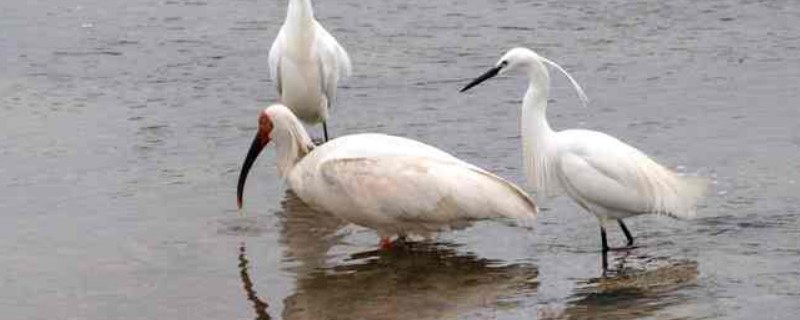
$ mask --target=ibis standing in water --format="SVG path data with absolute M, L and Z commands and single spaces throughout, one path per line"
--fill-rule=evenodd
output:
M 258 130 L 241 169 L 237 191 L 238 205 L 241 209 L 245 182 L 252 165 L 264 147 L 271 141 L 275 144 L 278 174 L 301 199 L 312 208 L 330 213 L 343 220 L 376 230 L 381 239 L 382 248 L 389 246 L 394 235 L 404 238 L 409 235 L 427 236 L 435 232 L 469 226 L 473 221 L 487 219 L 503 219 L 518 225 L 532 227 L 538 210 L 532 199 L 514 184 L 431 146 L 410 139 L 380 134 L 360 134 L 338 137 L 316 148 L 295 115 L 285 106 L 277 104 L 267 108 L 260 114 Z
M 289 0 L 286 18 L 270 50 L 268 60 L 270 75 L 277 85 L 277 89 L 283 104 L 287 106 L 304 122 L 310 124 L 322 123 L 326 142 L 328 139 L 327 120 L 329 116 L 329 109 L 335 98 L 339 80 L 351 75 L 351 61 L 348 54 L 332 35 L 317 22 L 314 16 L 311 0 Z
M 606 238 L 605 223 L 616 220 L 624 233 L 629 247 L 633 245 L 634 239 L 622 219 L 642 214 L 653 213 L 678 218 L 690 218 L 694 216 L 696 203 L 703 195 L 706 184 L 702 179 L 684 178 L 657 163 L 642 152 L 609 135 L 594 131 L 576 129 L 561 131 L 552 130 L 546 118 L 546 111 L 550 87 L 550 79 L 547 65 L 552 66 L 565 75 L 572 83 L 584 104 L 588 101 L 583 91 L 576 81 L 559 65 L 526 48 L 516 48 L 509 51 L 488 71 L 464 87 L 462 92 L 498 75 L 514 71 L 520 71 L 529 77 L 529 85 L 523 100 L 521 126 L 521 134 L 523 142 L 524 166 L 529 182 L 539 194 L 547 194 L 561 188 L 584 209 L 594 214 L 599 219 L 603 258 L 603 267 L 607 268 L 607 252 L 609 248 Z

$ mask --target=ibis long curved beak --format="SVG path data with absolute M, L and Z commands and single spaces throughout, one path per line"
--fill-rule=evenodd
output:
M 270 140 L 268 136 L 263 134 L 261 130 L 259 130 L 254 139 L 248 152 L 241 169 L 238 181 L 237 194 L 237 200 L 238 208 L 241 209 L 243 204 L 243 191 L 248 174 L 253 164 L 260 153 L 269 142 Z
M 468 84 L 462 89 L 461 88 L 460 92 L 464 92 L 475 86 L 476 86 L 481 83 L 498 75 L 503 66 L 499 65 L 489 70 Z

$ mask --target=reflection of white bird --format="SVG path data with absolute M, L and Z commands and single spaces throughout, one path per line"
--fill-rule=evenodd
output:
M 314 209 L 329 212 L 343 220 L 376 230 L 382 239 L 382 245 L 387 246 L 391 236 L 415 234 L 426 236 L 430 233 L 445 229 L 467 227 L 473 220 L 506 218 L 525 226 L 531 226 L 537 212 L 534 202 L 518 187 L 490 173 L 431 146 L 409 139 L 379 134 L 360 134 L 341 137 L 315 148 L 296 116 L 284 105 L 274 105 L 267 108 L 260 114 L 258 131 L 245 160 L 240 174 L 237 193 L 239 207 L 241 207 L 243 189 L 249 170 L 262 149 L 271 141 L 275 141 L 277 165 L 280 176 L 286 179 L 290 188 L 305 202 Z
M 314 124 L 322 122 L 326 141 L 328 140 L 327 126 L 328 110 L 336 95 L 337 86 L 340 78 L 351 75 L 351 62 L 347 53 L 330 33 L 319 24 L 314 17 L 311 0 L 289 0 L 286 19 L 269 51 L 269 65 L 271 78 L 277 83 L 277 89 L 283 103 L 290 108 L 304 122 Z
M 307 274 L 296 275 L 295 292 L 283 300 L 284 309 L 281 315 L 284 320 L 312 320 L 338 318 L 330 315 L 346 315 L 346 319 L 399 320 L 429 320 L 471 318 L 488 318 L 482 315 L 494 315 L 498 309 L 521 304 L 536 293 L 539 284 L 537 266 L 526 263 L 500 263 L 496 260 L 481 258 L 470 252 L 459 252 L 451 244 L 437 244 L 418 243 L 403 249 L 390 252 L 361 252 L 345 258 L 346 263 L 321 268 Z M 336 293 L 331 295 L 331 288 L 335 284 Z
M 463 92 L 486 80 L 509 71 L 520 70 L 529 76 L 529 87 L 523 99 L 521 131 L 523 140 L 524 163 L 529 180 L 539 193 L 546 193 L 560 187 L 582 207 L 596 215 L 600 223 L 604 267 L 607 266 L 606 255 L 608 249 L 604 224 L 609 220 L 617 220 L 627 238 L 629 247 L 633 245 L 633 238 L 621 219 L 647 213 L 655 213 L 680 218 L 689 218 L 695 215 L 694 206 L 704 192 L 705 181 L 682 178 L 657 163 L 640 151 L 608 135 L 599 132 L 584 130 L 568 130 L 557 132 L 551 129 L 546 118 L 546 110 L 550 84 L 549 74 L 545 64 L 551 65 L 568 77 L 585 104 L 588 100 L 577 82 L 560 66 L 528 49 L 516 48 L 507 52 L 492 69 L 474 80 L 462 89 Z

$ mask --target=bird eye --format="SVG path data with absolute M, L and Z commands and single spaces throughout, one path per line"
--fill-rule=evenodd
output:
M 501 60 L 500 67 L 502 68 L 504 68 L 508 65 L 508 61 L 507 60 L 503 60 L 502 62 Z

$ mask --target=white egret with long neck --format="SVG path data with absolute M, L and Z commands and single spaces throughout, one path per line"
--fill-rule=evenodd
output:
M 242 207 L 243 192 L 248 173 L 260 152 L 271 140 L 275 144 L 278 173 L 301 199 L 312 208 L 330 213 L 343 220 L 376 230 L 382 241 L 382 246 L 387 246 L 393 236 L 421 235 L 426 236 L 434 232 L 465 227 L 477 220 L 500 219 L 531 228 L 538 210 L 528 195 L 514 184 L 438 149 L 414 140 L 381 134 L 357 134 L 337 138 L 315 148 L 296 116 L 286 107 L 278 104 L 266 108 L 259 116 L 259 128 L 241 169 L 237 191 L 238 206 Z
M 325 141 L 328 140 L 327 120 L 329 116 L 329 110 L 335 98 L 338 84 L 343 77 L 350 76 L 352 67 L 349 55 L 331 34 L 322 27 L 315 19 L 311 0 L 289 0 L 286 18 L 270 50 L 268 59 L 271 78 L 275 81 L 282 103 L 290 108 L 300 119 L 309 124 L 323 123 Z
M 690 218 L 695 216 L 695 205 L 704 193 L 706 183 L 702 179 L 682 177 L 660 165 L 640 151 L 609 135 L 599 132 L 579 129 L 554 131 L 547 122 L 546 111 L 550 87 L 550 79 L 547 65 L 554 67 L 570 80 L 585 105 L 588 101 L 581 87 L 566 71 L 557 64 L 526 48 L 515 48 L 504 54 L 494 67 L 464 87 L 462 92 L 500 74 L 519 70 L 529 77 L 529 85 L 523 100 L 521 126 L 523 145 L 524 168 L 529 182 L 539 194 L 551 194 L 560 189 L 564 191 L 584 209 L 594 214 L 599 219 L 603 257 L 603 268 L 607 267 L 607 253 L 609 249 L 604 225 L 610 220 L 616 220 L 624 233 L 629 247 L 633 245 L 634 239 L 622 219 L 642 214 L 653 213 L 678 218 Z

